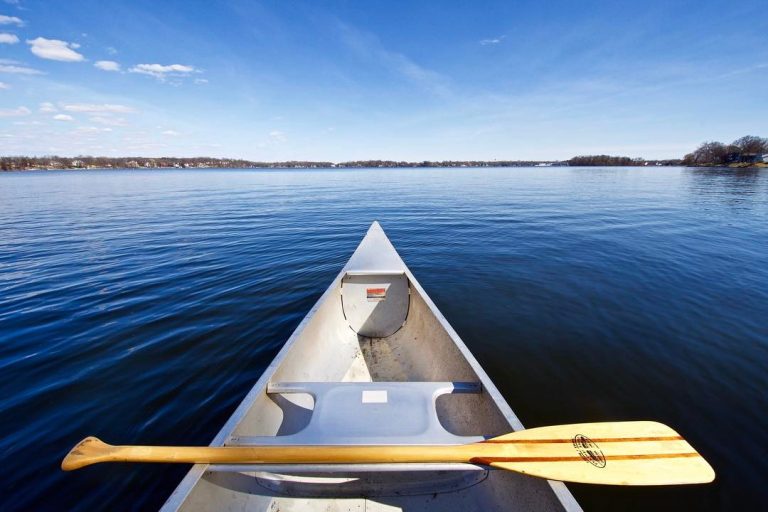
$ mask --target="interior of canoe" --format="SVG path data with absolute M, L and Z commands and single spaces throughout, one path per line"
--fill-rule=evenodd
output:
M 309 394 L 268 392 L 274 384 L 317 382 L 327 383 L 372 382 L 436 382 L 478 383 L 481 392 L 444 394 L 434 401 L 440 425 L 447 431 L 458 436 L 497 436 L 521 427 L 484 373 L 417 283 L 405 272 L 407 299 L 403 317 L 392 320 L 397 326 L 394 333 L 384 337 L 362 336 L 363 325 L 350 326 L 350 287 L 345 288 L 345 274 L 332 285 L 297 330 L 218 437 L 225 444 L 242 444 L 240 440 L 263 436 L 292 436 L 306 429 L 314 413 L 315 401 Z M 199 475 L 189 472 L 186 490 L 183 482 L 166 505 L 168 509 L 199 510 L 223 509 L 252 510 L 362 510 L 361 505 L 367 510 L 472 510 L 480 508 L 534 510 L 579 510 L 563 485 L 504 471 L 497 471 L 469 465 L 422 466 L 390 465 L 330 468 L 287 467 L 283 468 L 223 467 L 199 468 Z M 369 289 L 385 288 L 390 293 L 387 283 L 392 277 L 381 276 L 379 282 L 372 278 L 363 288 L 366 302 Z M 408 423 L 409 417 L 392 417 L 391 424 Z M 333 432 L 328 432 L 326 441 L 333 443 Z
M 417 291 L 412 286 L 406 322 L 393 334 L 384 338 L 372 338 L 359 335 L 350 326 L 342 310 L 341 286 L 336 286 L 322 303 L 272 374 L 270 382 L 348 382 L 353 381 L 398 382 L 443 381 L 448 382 L 481 382 L 476 371 Z M 305 394 L 277 395 L 264 392 L 232 434 L 237 436 L 283 435 L 299 431 L 308 422 L 313 406 L 313 399 Z M 436 402 L 438 416 L 443 426 L 454 434 L 467 436 L 504 434 L 510 430 L 510 425 L 488 393 L 442 395 Z
M 349 264 L 320 299 L 212 444 L 247 444 L 294 439 L 321 444 L 347 444 L 362 413 L 341 398 L 295 391 L 312 390 L 313 383 L 329 383 L 334 390 L 361 390 L 363 409 L 367 400 L 375 405 L 388 401 L 386 386 L 355 388 L 354 383 L 398 383 L 402 388 L 424 382 L 457 383 L 457 389 L 473 389 L 469 392 L 440 394 L 431 402 L 440 427 L 451 436 L 465 436 L 470 439 L 500 435 L 522 427 L 494 386 L 393 250 L 395 269 L 357 272 Z M 245 466 L 195 466 L 166 503 L 165 510 L 375 510 L 580 510 L 564 485 L 521 475 L 467 464 L 377 465 L 253 467 Z M 401 415 L 395 409 L 376 420 L 374 431 L 381 444 L 386 444 L 388 431 L 409 435 L 409 423 L 417 430 L 421 411 L 404 407 Z M 321 415 L 334 418 L 320 423 L 316 396 L 329 400 Z M 424 444 L 432 433 L 414 436 L 414 444 Z M 393 401 L 400 387 L 390 387 L 389 393 Z

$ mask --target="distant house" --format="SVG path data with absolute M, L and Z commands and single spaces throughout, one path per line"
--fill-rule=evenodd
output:
M 759 153 L 745 153 L 733 152 L 728 154 L 726 161 L 728 163 L 757 163 L 767 161 L 766 158 L 768 155 L 764 155 Z
M 761 161 L 765 163 L 768 163 L 768 153 L 765 153 L 761 155 Z

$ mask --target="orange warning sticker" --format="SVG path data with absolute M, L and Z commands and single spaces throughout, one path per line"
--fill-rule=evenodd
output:
M 386 288 L 366 288 L 368 301 L 382 301 L 386 299 Z

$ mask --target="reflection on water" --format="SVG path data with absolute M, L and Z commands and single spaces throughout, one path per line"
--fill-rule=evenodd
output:
M 700 195 L 710 200 L 723 201 L 731 205 L 739 206 L 752 205 L 759 207 L 764 207 L 768 196 L 768 169 L 750 168 L 692 168 L 684 170 L 690 178 L 690 189 L 693 194 Z
M 719 478 L 712 486 L 632 489 L 570 485 L 586 510 L 757 510 L 768 501 L 768 463 L 761 448 L 768 445 L 768 170 L 652 168 L 503 169 L 87 171 L 0 174 L 0 452 L 4 453 L 5 475 L 0 481 L 0 510 L 121 510 L 158 508 L 178 482 L 187 468 L 156 466 L 101 466 L 66 475 L 57 470 L 61 458 L 74 443 L 89 433 L 113 442 L 205 444 L 210 441 L 301 319 L 347 259 L 373 219 L 379 219 L 406 262 L 527 426 L 602 420 L 656 419 L 674 426 L 713 463 Z

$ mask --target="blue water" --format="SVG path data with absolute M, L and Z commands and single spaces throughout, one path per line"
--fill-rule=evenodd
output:
M 102 465 L 66 474 L 57 469 L 62 456 L 82 437 L 93 434 L 113 443 L 207 444 L 350 255 L 372 221 L 378 218 L 405 260 L 527 426 L 607 420 L 654 419 L 673 425 L 714 465 L 719 478 L 710 486 L 635 489 L 574 485 L 569 487 L 586 510 L 761 510 L 768 501 L 768 193 L 768 170 L 653 168 L 510 169 L 87 171 L 8 173 L 0 175 L 0 443 L 4 475 L 0 480 L 0 510 L 150 510 L 161 505 L 188 468 L 157 465 Z

